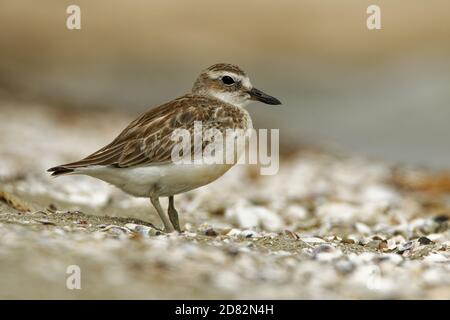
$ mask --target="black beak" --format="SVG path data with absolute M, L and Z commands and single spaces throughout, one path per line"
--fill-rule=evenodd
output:
M 255 88 L 253 88 L 248 92 L 250 95 L 252 100 L 260 101 L 261 102 L 271 105 L 280 105 L 281 103 L 278 99 L 267 94 Z

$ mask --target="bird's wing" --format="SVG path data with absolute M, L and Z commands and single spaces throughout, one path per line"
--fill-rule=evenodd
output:
M 200 120 L 203 130 L 213 128 L 223 131 L 225 129 L 244 128 L 244 116 L 241 110 L 206 97 L 186 95 L 149 111 L 138 118 L 122 131 L 116 139 L 100 150 L 79 161 L 59 166 L 54 168 L 74 169 L 74 168 L 98 165 L 106 166 L 111 165 L 123 168 L 152 164 L 156 165 L 171 162 L 171 155 L 173 148 L 179 141 L 172 139 L 172 135 L 175 129 L 187 129 L 191 135 L 191 154 L 203 151 L 208 142 L 203 142 L 200 150 L 194 150 L 194 123 Z

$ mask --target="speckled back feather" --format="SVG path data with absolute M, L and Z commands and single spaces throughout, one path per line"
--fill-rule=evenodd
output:
M 73 169 L 90 166 L 114 166 L 122 168 L 146 165 L 158 165 L 171 162 L 171 152 L 177 142 L 171 139 L 172 134 L 175 129 L 189 129 L 193 140 L 194 121 L 201 121 L 203 130 L 214 128 L 219 129 L 224 135 L 226 129 L 246 129 L 247 123 L 247 115 L 246 111 L 211 97 L 188 94 L 158 107 L 147 112 L 135 120 L 116 137 L 111 143 L 82 160 L 55 167 L 47 170 L 55 175 L 70 173 Z M 192 142 L 191 154 L 203 151 L 209 143 L 205 140 L 201 150 L 195 150 Z

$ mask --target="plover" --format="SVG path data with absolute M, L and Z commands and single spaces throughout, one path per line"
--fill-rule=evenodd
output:
M 190 93 L 148 111 L 129 124 L 112 142 L 94 153 L 81 160 L 47 169 L 54 177 L 69 174 L 81 174 L 100 179 L 113 185 L 134 196 L 149 198 L 164 224 L 164 232 L 181 231 L 177 211 L 174 205 L 174 196 L 208 184 L 220 177 L 234 165 L 232 164 L 180 164 L 173 161 L 172 152 L 175 142 L 171 137 L 175 129 L 185 129 L 192 133 L 195 122 L 200 122 L 203 128 L 214 128 L 222 132 L 228 129 L 241 129 L 246 130 L 252 128 L 252 122 L 249 114 L 244 108 L 250 101 L 258 101 L 272 105 L 282 104 L 279 100 L 253 87 L 246 73 L 236 65 L 222 63 L 213 65 L 202 72 L 196 80 Z M 159 199 L 161 197 L 169 197 L 168 218 L 162 208 Z M 201 143 L 200 150 L 190 149 L 190 153 L 200 152 L 208 147 L 208 143 Z

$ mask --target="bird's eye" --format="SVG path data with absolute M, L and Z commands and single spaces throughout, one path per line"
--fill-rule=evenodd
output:
M 227 85 L 231 85 L 235 83 L 234 79 L 232 77 L 228 76 L 223 76 L 221 79 L 224 84 Z

